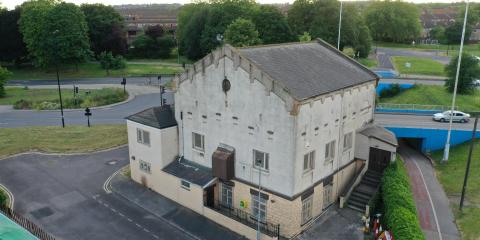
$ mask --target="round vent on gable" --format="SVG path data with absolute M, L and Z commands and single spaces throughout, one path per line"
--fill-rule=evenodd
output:
M 225 77 L 225 78 L 222 82 L 222 90 L 226 93 L 230 90 L 231 84 L 229 80 Z

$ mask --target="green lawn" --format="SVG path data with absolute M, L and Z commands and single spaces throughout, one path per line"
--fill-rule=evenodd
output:
M 442 63 L 426 58 L 409 57 L 401 56 L 391 57 L 394 65 L 397 71 L 398 71 L 402 74 L 411 74 L 426 75 L 445 76 L 444 67 L 445 67 Z M 412 67 L 407 67 L 405 63 L 410 63 Z
M 462 233 L 462 239 L 469 239 L 473 240 L 480 239 L 480 231 L 477 230 L 480 228 L 480 161 L 476 161 L 480 158 L 480 142 L 476 140 L 471 165 L 469 178 L 467 186 L 466 199 L 468 203 L 464 209 L 463 213 L 458 211 L 459 202 L 454 203 L 452 205 L 458 225 Z M 459 199 L 461 192 L 466 167 L 466 163 L 469 146 L 469 143 L 465 143 L 451 148 L 448 164 L 440 164 L 443 155 L 443 151 L 437 151 L 432 153 L 432 157 L 436 160 L 437 164 L 435 165 L 437 176 L 448 196 L 456 198 L 453 199 Z
M 6 87 L 6 97 L 0 98 L 0 105 L 13 105 L 17 109 L 36 109 L 40 110 L 51 109 L 59 109 L 59 98 L 57 89 L 38 89 L 14 87 Z M 118 88 L 104 88 L 102 89 L 95 89 L 91 90 L 87 89 L 80 89 L 77 98 L 77 104 L 75 104 L 72 89 L 62 89 L 62 98 L 65 108 L 77 108 L 94 107 L 112 104 L 126 100 L 128 97 L 128 93 L 124 93 L 122 89 Z
M 174 74 L 179 72 L 183 69 L 180 67 L 167 66 L 159 64 L 127 64 L 127 69 L 117 70 L 111 70 L 108 76 L 105 70 L 101 68 L 99 64 L 94 62 L 87 63 L 81 64 L 78 67 L 78 72 L 75 66 L 67 66 L 62 68 L 60 74 L 60 79 L 83 78 L 112 77 L 157 75 L 160 74 Z M 46 70 L 32 67 L 22 67 L 18 68 L 10 67 L 7 69 L 13 73 L 10 79 L 21 80 L 56 79 L 56 73 L 54 69 L 50 69 Z
M 389 43 L 381 42 L 382 43 L 378 43 L 374 44 L 374 46 L 392 48 L 398 48 L 412 50 L 424 51 L 428 51 L 439 50 L 445 52 L 445 54 L 441 54 L 443 55 L 447 55 L 446 54 L 447 49 L 449 53 L 448 55 L 450 56 L 454 56 L 458 54 L 459 46 L 460 45 L 436 45 L 418 44 L 414 46 L 410 44 L 393 43 Z M 468 45 L 464 45 L 464 51 L 475 55 L 480 56 L 480 44 L 466 44 Z
M 14 128 L 0 128 L 0 157 L 4 157 L 10 155 L 32 150 L 55 153 L 61 153 L 84 152 L 100 150 L 122 145 L 127 143 L 127 134 L 125 125 L 94 125 L 90 128 L 83 126 L 68 126 L 64 129 L 61 127 L 36 127 Z
M 424 85 L 418 84 L 410 89 L 408 89 L 393 97 L 389 98 L 380 98 L 379 102 L 382 103 L 409 104 L 432 105 L 438 105 L 451 106 L 452 94 L 448 92 L 444 86 Z M 470 95 L 457 95 L 456 105 L 459 109 L 467 112 L 472 111 L 480 111 L 480 90 L 475 90 L 474 94 Z
M 365 66 L 370 68 L 372 67 L 376 67 L 378 63 L 376 59 L 362 58 L 358 59 L 356 59 L 358 62 Z

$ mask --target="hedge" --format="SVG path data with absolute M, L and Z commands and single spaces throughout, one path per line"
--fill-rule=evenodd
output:
M 7 199 L 7 195 L 0 189 L 0 207 L 3 206 L 7 205 L 6 204 Z
M 424 240 L 425 238 L 419 224 L 417 216 L 416 208 L 406 171 L 401 160 L 397 158 L 395 162 L 391 164 L 386 169 L 382 178 L 381 185 L 381 197 L 383 201 L 383 211 L 384 209 L 383 221 L 388 229 L 392 231 L 396 240 Z

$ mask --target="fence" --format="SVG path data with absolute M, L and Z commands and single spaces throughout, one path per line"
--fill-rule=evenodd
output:
M 55 238 L 50 235 L 26 218 L 21 215 L 17 213 L 13 210 L 5 206 L 0 206 L 0 212 L 2 212 L 5 216 L 9 218 L 15 222 L 19 225 L 27 230 L 35 236 L 41 240 L 55 240 Z
M 451 106 L 441 105 L 430 105 L 410 104 L 403 104 L 383 103 L 378 103 L 377 105 L 377 109 L 388 109 L 409 110 L 413 111 L 417 110 L 440 111 L 445 111 L 450 110 Z M 454 109 L 458 109 L 457 107 Z
M 258 226 L 258 220 L 257 222 L 256 217 L 249 213 L 240 209 L 234 208 L 233 207 L 224 205 L 221 201 L 216 201 L 214 207 L 208 207 L 226 216 L 246 225 L 256 230 Z M 260 222 L 260 228 L 261 232 L 272 237 L 280 237 L 280 224 L 274 224 L 266 222 Z

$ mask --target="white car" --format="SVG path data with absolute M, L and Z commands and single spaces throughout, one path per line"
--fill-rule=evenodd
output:
M 433 116 L 433 120 L 436 121 L 445 122 L 450 121 L 451 116 L 452 117 L 452 121 L 464 123 L 468 122 L 470 117 L 470 114 L 465 113 L 458 111 L 453 111 L 453 118 L 451 112 L 452 111 L 446 111 L 442 113 L 435 113 Z
M 476 79 L 471 83 L 476 87 L 480 87 L 480 79 Z

